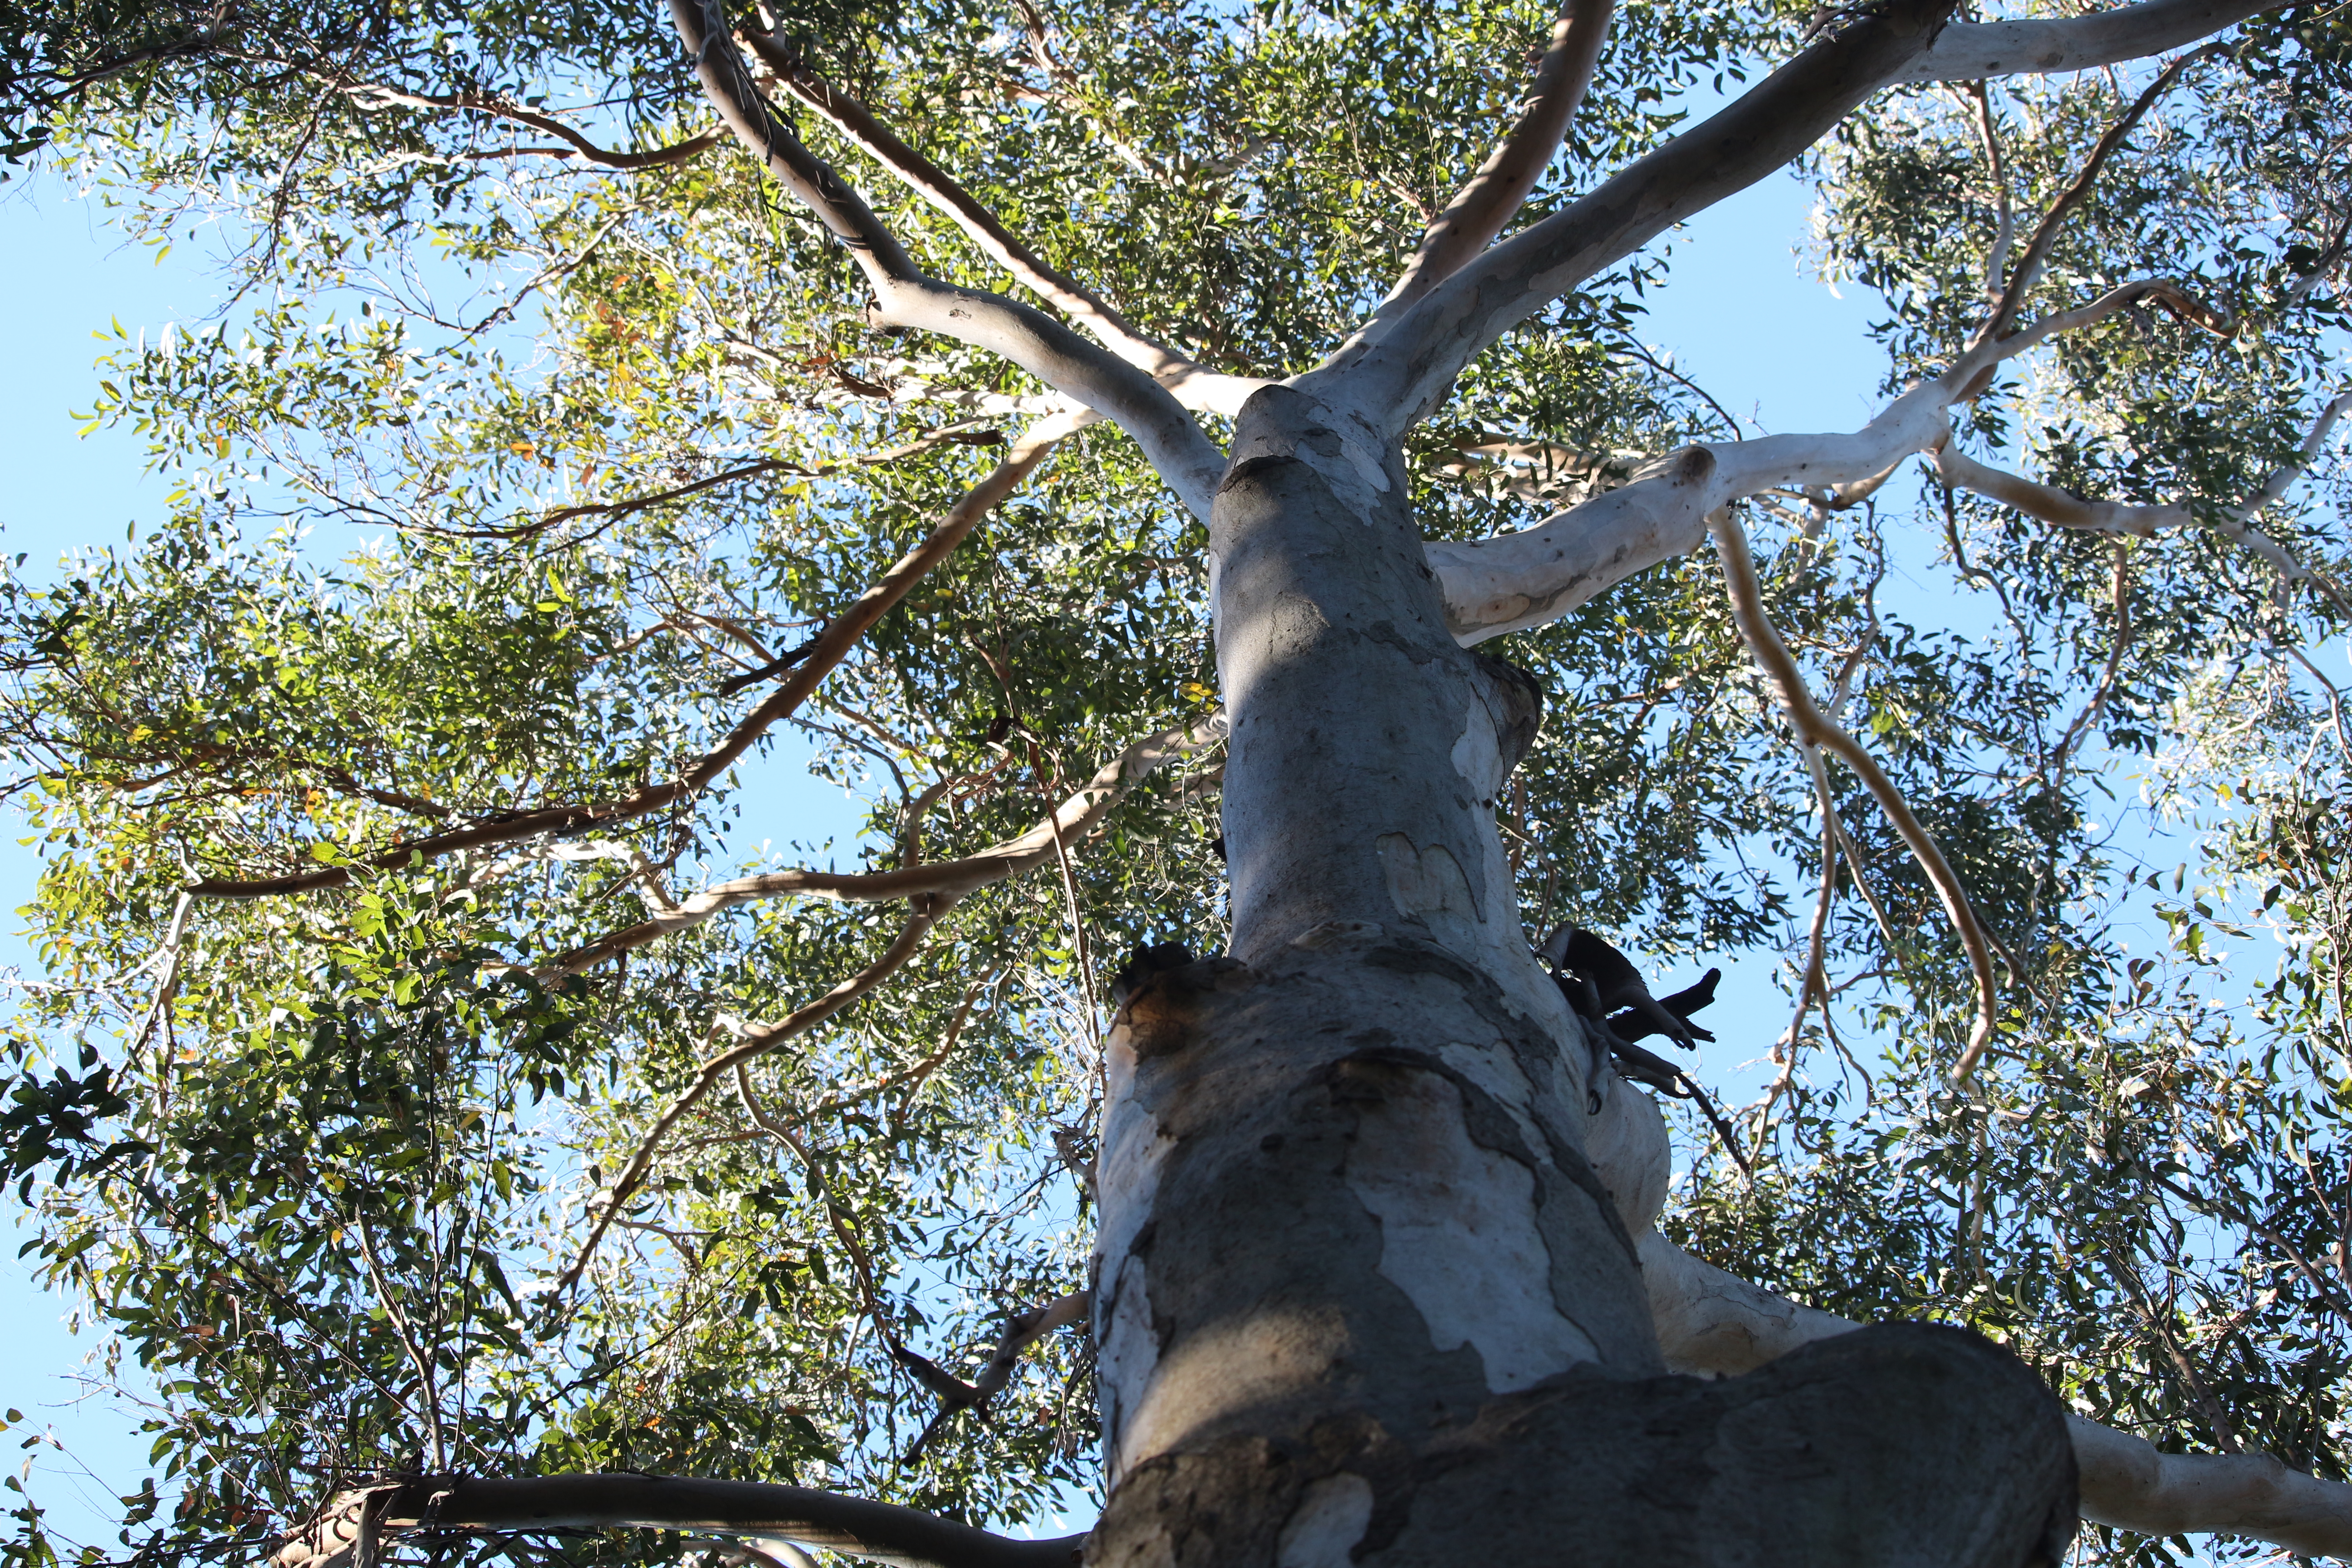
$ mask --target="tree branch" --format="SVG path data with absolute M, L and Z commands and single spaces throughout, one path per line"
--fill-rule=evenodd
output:
M 1916 75 L 1930 45 L 1951 34 L 1948 0 L 1888 0 L 1811 46 L 1719 112 L 1616 174 L 1581 199 L 1480 255 L 1430 291 L 1378 342 L 1354 344 L 1298 382 L 1299 388 L 1398 436 L 1437 407 L 1468 362 L 1504 332 L 1675 224 L 1760 180 L 1795 157 L 1879 89 L 1895 82 L 1952 75 L 1980 78 L 2058 67 L 1970 58 L 1966 70 Z M 2263 5 L 2159 0 L 2100 37 L 2120 59 L 2169 48 L 2232 24 Z
M 2068 1424 L 2080 1472 L 2081 1511 L 2090 1521 L 2152 1535 L 2217 1531 L 2263 1539 L 2303 1555 L 2352 1555 L 2352 1486 L 2297 1473 L 2266 1455 L 2177 1455 L 2161 1453 L 2144 1439 L 2069 1415 Z M 1688 1373 L 1738 1375 L 1800 1347 L 1862 1326 L 1776 1295 L 1692 1257 L 1645 1226 L 1637 1236 L 1637 1252 L 1668 1368 Z
M 929 931 L 960 901 L 960 896 L 919 894 L 909 900 L 910 916 L 889 948 L 870 965 L 775 1024 L 736 1026 L 737 1044 L 704 1061 L 689 1085 L 658 1115 L 616 1177 L 601 1194 L 601 1209 L 577 1258 L 557 1280 L 557 1294 L 566 1291 L 581 1278 L 605 1232 L 650 1173 L 655 1157 L 671 1128 L 734 1068 L 838 1014 L 887 980 L 911 957 Z
M 347 1568 L 362 1533 L 575 1531 L 635 1528 L 783 1539 L 910 1568 L 1075 1568 L 1085 1536 L 1020 1542 L 901 1506 L 789 1486 L 621 1472 L 507 1479 L 441 1476 L 407 1477 L 336 1495 L 303 1530 L 285 1542 L 270 1560 L 270 1568 Z
M 1698 548 L 1706 537 L 1706 515 L 1725 504 L 1769 490 L 1830 493 L 1838 501 L 1860 496 L 1910 454 L 1934 450 L 1950 441 L 1949 408 L 1980 387 L 1989 368 L 2067 331 L 2084 329 L 2137 301 L 2148 300 L 2204 329 L 2226 335 L 2232 323 L 2169 279 L 2147 279 L 2122 285 L 2087 305 L 2047 317 L 2004 339 L 1977 342 L 1941 375 L 1915 384 L 1861 430 L 1848 434 L 1785 435 L 1689 446 L 1637 468 L 1625 484 L 1518 532 L 1481 541 L 1428 543 L 1425 559 L 1440 582 L 1451 630 L 1465 644 L 1549 622 L 1626 576 Z
M 875 324 L 932 331 L 997 353 L 1074 400 L 1116 422 L 1139 443 L 1160 477 L 1203 520 L 1225 459 L 1173 395 L 1146 373 L 1034 309 L 992 293 L 949 286 L 923 274 L 860 195 L 807 148 L 760 96 L 726 20 L 723 0 L 670 0 L 673 17 L 704 91 L 740 142 L 791 194 L 815 215 L 857 264 L 875 297 L 868 316 Z
M 1087 837 L 1129 792 L 1166 763 L 1213 745 L 1224 733 L 1222 714 L 1195 724 L 1160 732 L 1128 747 L 1045 818 L 1022 835 L 962 858 L 873 873 L 835 873 L 797 868 L 737 879 L 685 898 L 675 909 L 552 959 L 541 973 L 571 975 L 708 921 L 728 909 L 768 898 L 799 896 L 872 903 L 925 894 L 960 899 L 992 883 L 1025 873 L 1056 856 L 1056 842 Z
M 2252 525 L 2252 519 L 2281 498 L 2317 455 L 2335 424 L 2352 405 L 2352 392 L 2346 392 L 2326 404 L 2295 457 L 2275 468 L 2248 500 L 2201 517 L 2193 508 L 2176 503 L 2140 505 L 2087 500 L 2070 492 L 1975 462 L 1948 442 L 1932 453 L 1939 474 L 1948 485 L 1979 493 L 2039 520 L 2067 528 L 2146 538 L 2162 530 L 2203 526 L 2235 541 L 2273 565 L 2288 581 L 2309 583 L 2352 616 L 2352 600 L 2326 576 L 2304 564 L 2283 546 Z
M 1949 24 L 1938 32 L 1926 50 L 1905 65 L 1888 83 L 1957 81 L 2009 75 L 2067 73 L 2158 55 L 2209 37 L 2279 5 L 2282 0 L 2153 0 L 2070 19 Z
M 1886 0 L 1854 23 L 1812 44 L 1723 110 L 1621 171 L 1584 197 L 1480 255 L 1429 290 L 1379 340 L 1349 347 L 1297 383 L 1301 390 L 1360 412 L 1394 437 L 1426 416 L 1445 395 L 1462 369 L 1497 337 L 1601 269 L 1632 253 L 1661 232 L 1758 181 L 1793 159 L 1920 54 L 1952 0 Z
M 1432 224 L 1394 289 L 1360 335 L 1370 340 L 1426 293 L 1487 247 L 1519 209 L 1552 158 L 1589 87 L 1614 7 L 1614 0 L 1563 0 L 1548 46 L 1530 81 L 1517 119 L 1475 173 Z
M 1093 420 L 1092 414 L 1079 411 L 1040 420 L 1012 445 L 1002 463 L 961 500 L 929 535 L 824 628 L 814 647 L 784 684 L 736 725 L 720 745 L 696 760 L 677 778 L 614 800 L 547 806 L 398 844 L 358 861 L 363 867 L 393 869 L 419 856 L 426 859 L 546 835 L 572 835 L 640 817 L 701 793 L 743 756 L 769 728 L 793 711 L 853 649 L 863 636 L 1040 464 L 1060 440 Z M 185 889 L 197 897 L 240 899 L 307 891 L 345 885 L 354 874 L 349 867 L 331 868 L 261 879 L 205 878 Z
M 986 255 L 1034 293 L 1085 325 L 1116 355 L 1150 374 L 1187 406 L 1231 417 L 1264 380 L 1216 374 L 1139 331 L 1086 286 L 1045 262 L 1015 237 L 998 216 L 937 164 L 904 142 L 860 100 L 821 77 L 775 34 L 746 34 L 753 51 L 788 90 L 954 224 Z
M 2193 66 L 2222 51 L 2218 43 L 2191 52 L 2168 64 L 2097 142 L 2075 178 L 2051 205 L 2026 246 L 1979 333 L 1979 342 L 1999 337 L 2010 325 L 2027 294 L 2040 279 L 2064 220 L 2089 196 L 2104 166 L 2149 110 Z M 1984 131 L 1989 146 L 1992 146 L 1989 105 L 1984 110 Z
M 644 153 L 616 153 L 602 147 L 562 121 L 494 94 L 469 90 L 446 94 L 419 93 L 379 83 L 355 81 L 305 72 L 346 96 L 360 109 L 403 107 L 474 113 L 525 126 L 561 139 L 569 150 L 532 149 L 565 156 L 577 156 L 604 166 L 622 170 L 637 170 L 679 163 L 691 159 L 717 143 L 718 132 L 703 132 L 681 142 Z
M 1757 666 L 1775 689 L 1799 743 L 1834 752 L 1860 777 L 1908 847 L 1937 892 L 1969 957 L 1976 991 L 1977 1018 L 1952 1075 L 1954 1083 L 1965 1083 L 1990 1043 L 1997 1025 L 1997 997 L 1989 938 L 1959 879 L 1895 786 L 1858 742 L 1815 705 L 1799 668 L 1767 616 L 1743 531 L 1727 507 L 1709 515 L 1707 521 L 1726 573 L 1727 589 L 1736 624 Z
M 894 447 L 810 467 L 776 459 L 760 459 L 693 480 L 618 501 L 576 504 L 555 509 L 530 522 L 478 530 L 449 529 L 420 524 L 404 525 L 404 531 L 449 538 L 512 541 L 533 537 L 568 521 L 589 517 L 604 517 L 610 523 L 659 505 L 686 499 L 722 486 L 777 472 L 802 478 L 822 478 L 850 469 L 897 461 L 947 444 L 993 445 L 1003 442 L 1003 435 L 983 417 L 960 421 Z

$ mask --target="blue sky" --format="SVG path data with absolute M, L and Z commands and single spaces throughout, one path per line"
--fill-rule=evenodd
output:
M 78 437 L 70 410 L 89 405 L 97 357 L 116 320 L 132 332 L 202 319 L 219 298 L 198 254 L 178 250 L 159 264 L 105 228 L 101 214 L 51 181 L 20 179 L 0 189 L 0 258 L 19 309 L 0 366 L 0 548 L 28 552 L 27 575 L 45 576 L 66 550 L 123 542 L 128 524 L 160 515 L 164 486 L 144 474 L 139 442 L 120 430 Z M 1804 274 L 1797 253 L 1804 241 L 1809 195 L 1791 177 L 1772 179 L 1707 213 L 1677 238 L 1675 274 L 1643 334 L 1736 412 L 1771 430 L 1852 429 L 1871 414 L 1884 360 L 1866 336 L 1870 305 L 1858 290 L 1843 299 Z M 38 1456 L 38 1495 L 68 1537 L 84 1537 L 112 1493 L 135 1487 L 144 1467 L 135 1413 L 97 1403 L 75 1406 L 76 1375 L 89 1342 L 68 1335 L 60 1321 L 69 1305 L 42 1292 L 8 1247 L 0 1268 L 0 1329 L 16 1351 L 0 1372 L 0 1403 L 24 1411 L 31 1432 L 53 1427 L 74 1458 L 52 1450 Z M 781 820 L 776 838 L 850 838 L 855 820 L 831 785 L 811 784 L 782 762 L 761 783 Z M 1769 983 L 1768 960 L 1737 967 L 1710 1021 L 1727 1042 L 1746 1037 L 1759 1053 L 1786 1022 L 1786 1004 Z M 28 899 L 35 861 L 9 835 L 0 847 L 0 907 L 10 912 Z M 0 916 L 0 967 L 30 963 L 12 917 Z M 1727 1058 L 1707 1061 L 1706 1074 L 1738 1091 L 1754 1079 Z M 105 1485 L 77 1475 L 86 1463 Z

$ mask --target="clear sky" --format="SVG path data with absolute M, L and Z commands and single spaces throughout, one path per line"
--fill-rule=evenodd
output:
M 0 362 L 0 548 L 28 552 L 27 575 L 47 576 L 61 552 L 123 542 L 128 525 L 161 515 L 163 486 L 144 475 L 138 439 L 117 430 L 78 437 L 70 410 L 89 406 L 94 363 L 117 319 L 131 332 L 204 319 L 219 299 L 198 254 L 178 250 L 158 264 L 105 227 L 102 214 L 54 182 L 21 178 L 0 189 L 0 273 L 17 304 Z M 1678 237 L 1675 275 L 1643 335 L 1735 411 L 1773 430 L 1851 429 L 1868 417 L 1884 360 L 1866 336 L 1869 307 L 1854 290 L 1843 300 L 1800 270 L 1809 197 L 1792 178 L 1778 177 L 1712 210 Z M 24 1412 L 26 1435 L 51 1428 L 73 1457 L 52 1449 L 37 1456 L 36 1493 L 68 1538 L 91 1539 L 96 1517 L 145 1472 L 136 1411 L 98 1402 L 72 1405 L 87 1342 L 68 1334 L 60 1321 L 70 1306 L 37 1287 L 8 1246 L 0 1267 L 0 1329 L 12 1352 L 0 1360 L 0 1404 Z M 1769 961 L 1755 959 L 1734 971 L 1709 1021 L 1725 1039 L 1724 1058 L 1706 1062 L 1706 1078 L 1742 1086 L 1754 1075 L 1735 1070 L 1735 1041 L 1759 1054 L 1786 1023 L 1785 1005 L 1769 980 Z M 790 764 L 770 768 L 761 784 L 782 810 L 776 838 L 850 838 L 855 823 L 831 786 L 793 783 Z M 0 911 L 12 911 L 28 899 L 35 861 L 11 835 L 0 846 Z M 0 968 L 30 963 L 16 920 L 0 913 Z M 0 1218 L 16 1223 L 14 1193 L 0 1203 Z

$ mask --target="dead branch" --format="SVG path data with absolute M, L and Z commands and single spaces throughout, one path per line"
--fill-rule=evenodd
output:
M 1799 743 L 1834 752 L 1863 781 L 1904 840 L 1937 892 L 1969 957 L 1976 988 L 1977 1019 L 1952 1075 L 1955 1084 L 1966 1082 L 1992 1038 L 1997 1024 L 1997 999 L 1989 937 L 1958 879 L 1896 787 L 1864 748 L 1815 705 L 1799 667 L 1767 616 L 1745 533 L 1727 506 L 1710 513 L 1706 521 L 1723 565 L 1734 620 L 1755 662 L 1775 690 Z
M 350 1568 L 363 1535 L 577 1531 L 618 1529 L 686 1530 L 704 1533 L 769 1537 L 871 1558 L 907 1568 L 1076 1568 L 1084 1536 L 1032 1542 L 996 1536 L 940 1517 L 891 1504 L 789 1486 L 619 1472 L 509 1479 L 433 1475 L 388 1478 L 379 1484 L 338 1494 L 270 1557 L 270 1568 Z
M 571 836 L 641 817 L 702 793 L 745 754 L 766 731 L 794 710 L 852 650 L 866 633 L 1045 459 L 1056 443 L 1095 417 L 1083 411 L 1042 419 L 1016 440 L 998 467 L 961 499 L 932 532 L 825 626 L 813 649 L 787 681 L 735 726 L 720 744 L 697 760 L 677 778 L 610 801 L 570 804 L 516 813 L 443 834 L 408 841 L 359 859 L 360 866 L 382 869 L 544 835 Z M 354 875 L 351 867 L 330 867 L 269 879 L 203 878 L 185 889 L 199 898 L 247 899 L 344 886 Z
M 1222 714 L 1185 728 L 1165 731 L 1135 743 L 1102 767 L 1081 787 L 1038 824 L 1016 837 L 958 859 L 869 873 L 835 873 L 799 868 L 740 878 L 689 896 L 670 910 L 549 961 L 544 973 L 570 975 L 700 923 L 730 908 L 762 899 L 797 895 L 866 903 L 922 895 L 962 898 L 986 886 L 1026 872 L 1055 857 L 1055 841 L 1078 842 L 1090 836 L 1111 810 L 1130 790 L 1165 764 L 1213 745 L 1224 734 Z

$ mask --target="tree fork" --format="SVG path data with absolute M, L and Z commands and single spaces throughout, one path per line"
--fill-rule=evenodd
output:
M 1234 953 L 1154 973 L 1127 998 L 1110 1037 L 1094 1298 L 1111 1500 L 1087 1548 L 1095 1565 L 1433 1563 L 1493 1552 L 1580 1563 L 2056 1563 L 2074 1531 L 2076 1474 L 2059 1405 L 2010 1354 L 1959 1331 L 1893 1326 L 1722 1383 L 1667 1373 L 1621 1207 L 1595 1166 L 1639 1182 L 1647 1100 L 1617 1087 L 1528 949 L 1491 808 L 1533 727 L 1525 691 L 1451 638 L 1410 517 L 1402 458 L 1305 394 L 1276 387 L 1244 406 L 1212 526 L 1218 660 L 1233 728 L 1223 807 L 1233 879 Z

